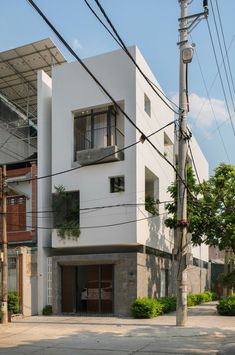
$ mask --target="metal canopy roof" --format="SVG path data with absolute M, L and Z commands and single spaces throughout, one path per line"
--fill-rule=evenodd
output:
M 47 74 L 51 76 L 51 67 L 55 65 L 67 62 L 59 50 L 55 45 L 50 38 L 48 38 L 13 49 L 2 52 L 0 52 L 0 93 L 4 96 L 25 114 L 30 119 L 36 118 L 37 114 L 37 71 L 43 69 Z

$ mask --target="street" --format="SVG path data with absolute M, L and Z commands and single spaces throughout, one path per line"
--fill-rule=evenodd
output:
M 82 355 L 94 354 L 99 355 L 121 354 L 126 355 L 136 354 L 140 355 L 165 354 L 235 354 L 235 317 L 224 317 L 216 315 L 215 302 L 190 308 L 187 328 L 175 327 L 175 312 L 154 319 L 140 320 L 128 318 L 108 317 L 50 316 L 52 317 L 38 316 L 23 318 L 16 318 L 6 326 L 0 326 L 0 355 L 44 354 L 57 355 L 63 354 L 73 355 L 77 354 Z

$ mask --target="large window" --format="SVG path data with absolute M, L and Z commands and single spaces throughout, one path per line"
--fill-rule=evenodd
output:
M 54 222 L 54 226 L 55 228 L 70 224 L 71 223 L 75 223 L 79 224 L 79 191 L 66 191 L 62 188 L 56 188 L 57 192 L 53 194 L 53 200 Z
M 107 107 L 96 108 L 89 110 L 80 111 L 74 118 L 74 133 L 75 155 L 75 161 L 76 159 L 76 152 L 89 149 L 99 148 L 116 145 L 119 147 L 123 147 L 123 134 L 119 128 L 117 121 L 117 112 L 112 105 Z

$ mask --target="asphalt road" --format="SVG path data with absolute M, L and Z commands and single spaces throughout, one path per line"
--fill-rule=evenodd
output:
M 17 318 L 7 325 L 0 325 L 0 355 L 26 355 L 30 354 L 39 355 L 78 355 L 129 355 L 134 354 L 141 355 L 164 354 L 235 354 L 235 317 L 225 317 L 217 315 L 214 302 L 189 309 L 188 325 L 184 327 L 175 327 L 175 313 L 148 320 L 138 320 L 129 318 L 105 317 L 52 316 L 48 317 L 38 316 L 23 318 Z

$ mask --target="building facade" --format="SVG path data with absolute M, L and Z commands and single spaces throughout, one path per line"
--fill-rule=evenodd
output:
M 169 199 L 167 188 L 175 178 L 174 170 L 141 135 L 124 115 L 123 110 L 138 128 L 147 136 L 151 134 L 151 143 L 174 165 L 174 115 L 156 95 L 123 51 L 120 50 L 86 59 L 85 63 L 119 105 L 114 104 L 77 62 L 62 65 L 54 68 L 51 78 L 41 70 L 38 75 L 38 210 L 46 213 L 38 225 L 38 312 L 47 304 L 52 304 L 54 313 L 67 312 L 84 313 L 129 314 L 131 302 L 138 297 L 158 297 L 173 294 L 172 269 L 172 252 L 174 241 L 173 232 L 164 226 L 166 215 L 165 205 Z M 160 87 L 137 47 L 130 47 L 131 54 L 150 80 Z M 208 174 L 208 167 L 205 159 L 194 140 L 193 149 L 197 152 L 195 159 L 200 161 L 203 178 Z M 80 236 L 66 236 L 66 228 L 71 230 L 70 215 L 74 215 L 79 228 Z M 58 196 L 62 196 L 63 211 L 53 210 Z M 203 247 L 203 260 L 208 261 L 208 247 Z M 45 211 L 52 211 L 53 221 L 50 215 Z M 161 128 L 172 121 L 168 127 Z M 197 256 L 198 250 L 192 251 Z
M 9 292 L 14 291 L 18 293 L 19 297 L 19 302 L 20 312 L 25 316 L 37 313 L 37 261 L 36 208 L 36 159 L 7 164 L 6 169 L 6 183 L 7 185 L 5 193 L 7 194 L 7 229 L 8 251 L 8 288 Z

